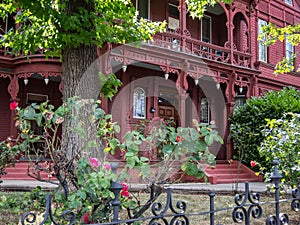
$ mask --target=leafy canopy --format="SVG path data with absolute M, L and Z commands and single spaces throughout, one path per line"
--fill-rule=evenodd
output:
M 66 10 L 66 6 L 71 3 L 70 1 L 36 0 L 37 1 L 27 0 L 18 1 L 10 0 L 4 0 L 0 5 L 0 17 L 5 18 L 8 14 L 15 15 L 15 23 L 18 24 L 16 29 L 11 29 L 4 37 L 0 43 L 6 47 L 12 48 L 14 53 L 21 52 L 26 55 L 39 49 L 43 49 L 45 53 L 52 56 L 57 56 L 61 54 L 60 50 L 69 47 L 77 47 L 81 45 L 96 45 L 100 47 L 106 42 L 115 43 L 120 43 L 131 42 L 150 39 L 153 34 L 157 32 L 162 32 L 165 26 L 165 22 L 149 22 L 143 19 L 138 20 L 136 11 L 131 1 L 119 0 L 112 1 L 108 0 L 96 0 L 91 3 L 87 1 L 80 1 L 79 5 L 72 10 Z

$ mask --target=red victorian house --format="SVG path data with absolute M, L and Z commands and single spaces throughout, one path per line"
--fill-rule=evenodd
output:
M 184 0 L 135 0 L 135 4 L 140 16 L 155 21 L 167 20 L 168 28 L 166 32 L 155 35 L 153 39 L 136 47 L 129 44 L 116 47 L 106 54 L 99 56 L 104 65 L 105 73 L 114 72 L 124 84 L 112 101 L 103 101 L 103 108 L 108 112 L 113 114 L 113 118 L 121 125 L 123 135 L 136 124 L 159 117 L 173 120 L 177 126 L 190 126 L 192 119 L 196 119 L 200 122 L 208 123 L 213 120 L 222 137 L 227 140 L 229 132 L 229 123 L 227 119 L 233 112 L 235 105 L 243 104 L 246 98 L 262 95 L 269 90 L 278 90 L 285 86 L 294 86 L 300 89 L 300 77 L 296 77 L 296 72 L 276 77 L 273 74 L 275 64 L 284 57 L 291 57 L 291 54 L 299 51 L 299 47 L 293 47 L 289 42 L 279 42 L 269 47 L 265 46 L 261 41 L 256 41 L 262 26 L 271 22 L 280 27 L 300 23 L 300 0 L 236 0 L 230 5 L 221 3 L 207 9 L 204 17 L 200 20 L 190 17 Z M 46 100 L 57 107 L 61 102 L 61 66 L 58 59 L 45 59 L 42 52 L 37 52 L 30 56 L 30 64 L 25 57 L 14 57 L 10 54 L 8 49 L 0 49 L 0 141 L 9 136 L 15 136 L 16 132 L 13 119 L 15 115 L 8 107 L 11 101 L 17 101 L 23 107 L 32 102 L 40 102 Z M 233 181 L 236 168 L 234 163 L 229 166 L 223 164 L 233 157 L 232 146 L 228 140 L 224 145 L 214 146 L 212 150 L 216 156 L 219 163 L 215 172 L 208 171 L 213 183 Z M 248 169 L 243 169 L 240 173 L 239 180 L 256 180 L 248 174 Z M 2 24 L 1 32 L 14 25 L 9 17 Z M 230 174 L 222 174 L 223 181 L 217 174 L 218 168 L 230 170 Z M 300 60 L 296 59 L 295 65 L 299 64 Z

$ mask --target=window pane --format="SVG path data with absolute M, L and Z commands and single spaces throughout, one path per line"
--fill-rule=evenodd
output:
M 207 16 L 205 16 L 201 19 L 202 31 L 201 29 L 202 33 L 202 41 L 209 43 L 211 42 L 211 18 Z
M 285 4 L 286 3 L 290 5 L 294 5 L 293 4 L 292 0 L 285 0 Z
M 258 45 L 259 57 L 259 61 L 262 61 L 267 62 L 267 46 L 264 44 L 263 44 L 265 40 L 265 38 L 261 39 L 263 40 L 259 40 Z M 258 22 L 258 33 L 259 35 L 262 34 L 262 27 L 268 24 L 267 23 L 267 22 L 263 20 L 259 19 Z
M 207 125 L 210 121 L 210 113 L 209 104 L 207 98 L 202 98 L 201 101 L 201 109 L 200 122 L 203 123 L 207 123 Z
M 137 88 L 134 90 L 133 99 L 133 118 L 144 118 L 146 117 L 145 112 L 145 91 L 141 88 Z
M 139 17 L 142 17 L 146 19 L 149 19 L 149 1 L 147 0 L 138 0 L 137 3 L 137 9 L 139 12 Z

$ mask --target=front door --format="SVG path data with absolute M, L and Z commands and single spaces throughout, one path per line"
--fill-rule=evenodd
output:
M 159 116 L 160 118 L 164 118 L 164 120 L 172 122 L 172 123 L 174 127 L 177 127 L 178 123 L 177 118 L 176 112 L 177 113 L 174 107 L 175 106 L 163 105 L 159 105 Z

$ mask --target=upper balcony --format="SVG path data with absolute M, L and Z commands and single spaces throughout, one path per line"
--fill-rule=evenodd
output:
M 160 47 L 165 48 L 186 53 L 200 57 L 204 59 L 216 61 L 242 67 L 251 68 L 252 62 L 252 58 L 250 53 L 249 26 L 249 19 L 246 12 L 238 11 L 234 13 L 230 12 L 230 6 L 223 4 L 218 4 L 213 7 L 207 7 L 205 15 L 201 20 L 192 18 L 187 11 L 185 1 L 171 0 L 164 1 L 156 0 L 136 0 L 135 4 L 140 16 L 153 21 L 161 21 L 166 20 L 167 24 L 167 32 L 161 33 L 155 35 L 152 42 L 148 43 Z M 244 10 L 249 10 L 246 5 Z

